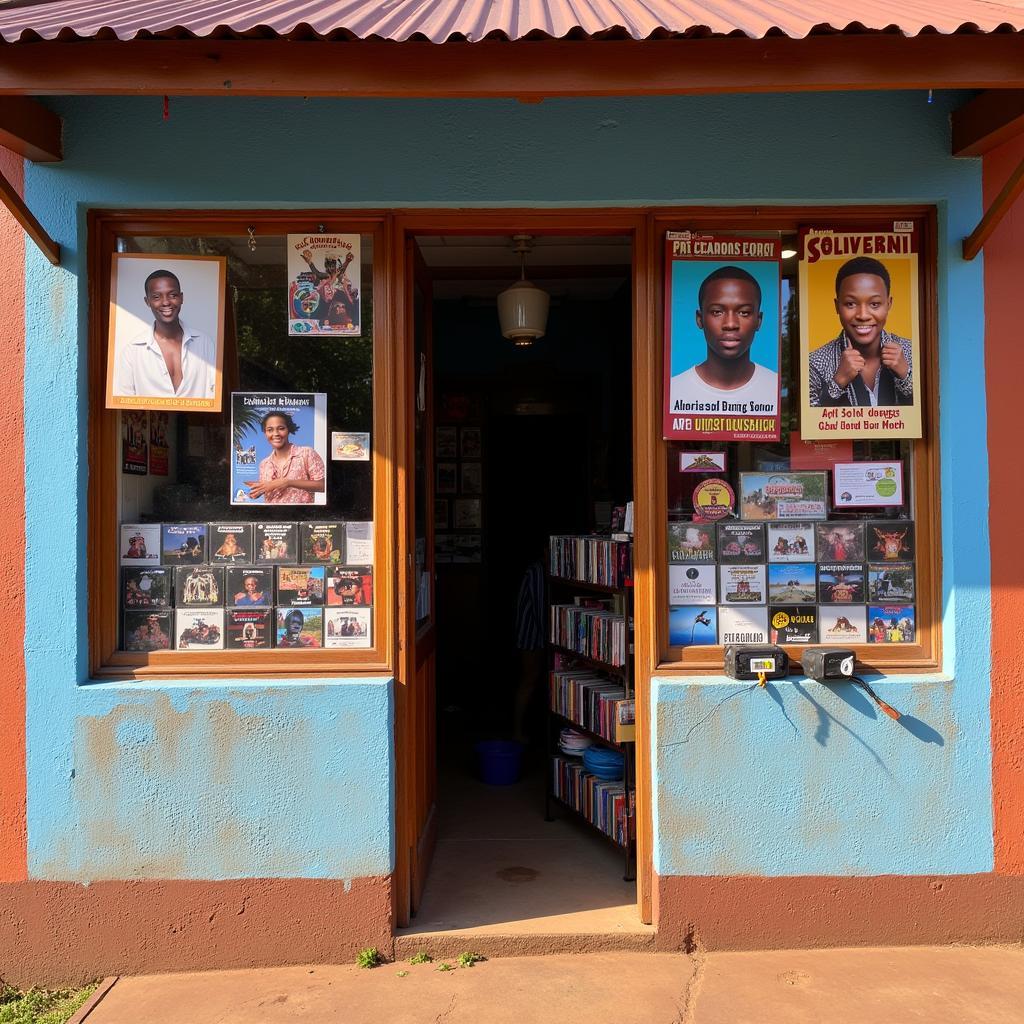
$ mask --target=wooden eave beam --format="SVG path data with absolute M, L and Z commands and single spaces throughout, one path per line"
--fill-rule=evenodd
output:
M 0 96 L 0 145 L 34 162 L 50 162 L 62 160 L 62 126 L 60 117 L 36 101 L 25 96 Z M 4 52 L 0 48 L 0 61 Z
M 1003 218 L 1024 191 L 1024 158 L 1018 164 L 1001 191 L 984 214 L 977 227 L 963 242 L 962 248 L 963 260 L 972 261 L 980 251 L 987 240 L 996 229 Z
M 56 266 L 60 265 L 60 248 L 51 238 L 28 208 L 15 188 L 4 175 L 0 172 L 0 200 L 47 258 L 52 265 Z
M 989 89 L 973 98 L 952 114 L 952 154 L 956 157 L 976 157 L 984 154 L 1024 132 L 1024 89 Z
M 498 97 L 536 100 L 550 97 L 891 89 L 1024 88 L 1024 34 L 903 36 L 892 34 L 864 34 L 761 39 L 727 38 L 634 41 L 556 40 L 435 44 L 363 41 L 341 42 L 270 40 L 167 40 L 42 42 L 0 45 L 0 95 L 200 95 L 483 98 Z

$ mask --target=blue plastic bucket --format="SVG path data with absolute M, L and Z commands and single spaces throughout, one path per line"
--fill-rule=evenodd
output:
M 513 741 L 490 740 L 478 742 L 475 748 L 478 757 L 480 778 L 485 784 L 498 786 L 514 784 L 519 781 L 521 774 L 522 756 L 523 748 L 521 744 Z

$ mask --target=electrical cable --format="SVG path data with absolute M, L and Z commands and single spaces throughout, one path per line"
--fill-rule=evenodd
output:
M 860 686 L 884 713 L 894 720 L 899 721 L 902 714 L 880 698 L 866 681 L 855 675 L 847 677 L 853 682 Z

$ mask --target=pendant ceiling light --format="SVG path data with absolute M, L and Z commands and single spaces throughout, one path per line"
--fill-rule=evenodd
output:
M 510 339 L 517 347 L 526 347 L 545 334 L 550 299 L 548 293 L 528 281 L 525 274 L 525 260 L 533 241 L 531 235 L 514 235 L 513 240 L 513 251 L 519 254 L 521 262 L 521 279 L 499 294 L 497 300 L 500 323 L 503 336 Z

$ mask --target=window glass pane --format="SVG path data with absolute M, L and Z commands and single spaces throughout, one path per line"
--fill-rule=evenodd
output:
M 843 646 L 867 643 L 908 643 L 917 642 L 914 447 L 911 440 L 853 441 L 813 445 L 799 438 L 799 307 L 796 255 L 782 261 L 781 437 L 779 443 L 667 442 L 668 584 L 669 645 L 678 657 L 681 648 L 733 642 L 825 643 Z M 833 502 L 833 464 L 883 461 L 897 466 L 879 471 L 902 477 L 903 497 L 901 504 L 838 509 Z M 743 473 L 758 473 L 764 481 L 785 482 L 778 475 L 801 471 L 824 472 L 825 519 L 781 518 L 780 505 L 764 486 L 756 489 L 744 509 Z M 714 524 L 694 524 L 694 491 L 703 480 L 726 479 L 736 495 L 735 514 Z M 692 471 L 687 452 L 724 452 L 726 470 Z M 796 234 L 778 233 L 784 251 L 797 249 Z
M 121 530 L 122 648 L 142 651 L 166 646 L 150 628 L 168 629 L 171 648 L 208 649 L 286 646 L 346 648 L 371 646 L 373 480 L 371 454 L 373 419 L 373 236 L 361 235 L 358 293 L 361 336 L 309 335 L 289 337 L 286 237 L 257 236 L 254 249 L 246 237 L 135 237 L 118 239 L 118 252 L 161 255 L 213 255 L 227 257 L 222 413 L 195 412 L 123 411 L 119 514 L 121 526 L 178 526 L 158 533 L 163 550 L 157 566 L 124 557 L 133 544 L 152 544 L 153 530 Z M 232 468 L 248 449 L 232 433 L 232 392 L 268 395 L 309 394 L 326 396 L 326 440 L 321 461 L 326 502 L 318 505 L 309 491 L 289 487 L 287 496 L 300 504 L 232 504 Z M 260 468 L 273 450 L 259 422 L 267 410 L 260 406 L 252 418 L 252 480 L 266 479 Z M 315 448 L 311 412 L 304 419 L 296 413 L 287 432 L 290 456 Z M 343 461 L 331 457 L 334 432 L 367 436 L 337 440 L 348 444 Z M 268 620 L 233 614 L 232 609 L 254 605 L 270 609 Z M 317 479 L 317 457 L 305 455 L 309 479 Z M 188 324 L 188 294 L 181 303 L 181 322 Z M 290 620 L 292 633 L 281 633 Z

